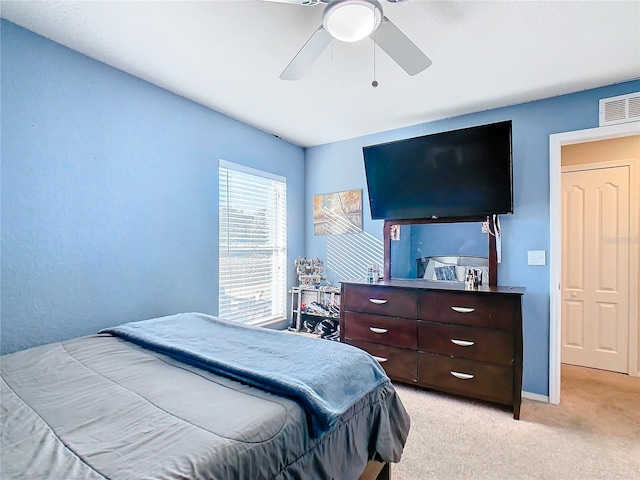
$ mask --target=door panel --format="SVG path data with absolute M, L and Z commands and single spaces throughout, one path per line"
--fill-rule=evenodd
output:
M 563 251 L 570 251 L 570 257 L 565 259 L 570 261 L 569 268 L 563 268 L 563 283 L 573 291 L 583 291 L 585 287 L 584 282 L 584 273 L 583 266 L 585 263 L 585 231 L 584 227 L 585 203 L 585 190 L 575 185 L 571 185 L 571 187 L 563 191 L 563 223 L 567 222 L 563 232 Z
M 563 305 L 564 309 L 566 309 L 563 315 L 563 320 L 565 320 L 566 326 L 564 333 L 564 342 L 567 346 L 580 348 L 584 348 L 585 344 L 584 337 L 584 325 L 585 321 L 584 314 L 584 303 L 581 301 L 567 300 Z
M 562 273 L 562 361 L 566 363 L 628 373 L 629 283 L 629 245 L 624 239 L 629 239 L 629 167 L 618 167 L 562 172 L 562 236 L 563 240 Z
M 618 248 L 616 238 L 619 234 L 621 226 L 619 217 L 615 213 L 622 201 L 620 187 L 608 182 L 597 186 L 596 195 L 596 210 L 598 222 L 596 233 L 603 237 L 601 242 L 596 241 L 594 245 L 596 249 L 598 261 L 596 265 L 599 269 L 597 290 L 601 293 L 609 292 L 614 294 L 618 292 L 620 275 L 619 268 L 626 267 L 618 264 Z M 623 234 L 628 236 L 628 226 Z
M 619 314 L 618 309 L 616 304 L 598 303 L 597 322 L 598 333 L 597 338 L 598 344 L 595 346 L 598 351 L 615 353 L 618 345 L 620 342 L 618 338 L 618 330 L 616 327 Z

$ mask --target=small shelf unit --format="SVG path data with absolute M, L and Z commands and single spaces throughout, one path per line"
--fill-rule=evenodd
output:
M 303 329 L 304 316 L 317 317 L 321 319 L 328 319 L 339 320 L 340 314 L 340 289 L 337 287 L 327 286 L 315 287 L 299 286 L 291 288 L 291 325 L 290 330 L 299 332 Z

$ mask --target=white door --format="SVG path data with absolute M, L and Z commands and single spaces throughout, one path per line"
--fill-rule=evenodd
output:
M 562 362 L 577 365 L 619 372 L 628 373 L 629 295 L 629 203 L 630 175 L 628 166 L 605 168 L 596 168 L 583 165 L 584 170 L 562 172 L 562 354 Z

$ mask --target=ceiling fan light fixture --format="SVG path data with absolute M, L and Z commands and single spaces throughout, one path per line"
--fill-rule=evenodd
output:
M 382 17 L 382 6 L 375 0 L 334 0 L 328 4 L 323 13 L 323 26 L 330 33 L 332 37 L 344 42 L 356 42 L 365 38 L 371 34 L 380 24 Z

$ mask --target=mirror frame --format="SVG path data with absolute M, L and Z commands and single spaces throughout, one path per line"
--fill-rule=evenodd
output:
M 495 232 L 495 226 L 493 221 L 493 217 L 465 217 L 461 218 L 445 218 L 441 219 L 435 218 L 392 220 L 390 219 L 384 220 L 383 234 L 384 250 L 384 279 L 391 280 L 391 242 L 390 233 L 391 225 L 405 225 L 422 224 L 445 223 L 482 222 L 488 221 L 491 230 Z M 489 234 L 488 250 L 489 272 L 489 286 L 497 286 L 497 260 L 496 241 L 495 236 Z

